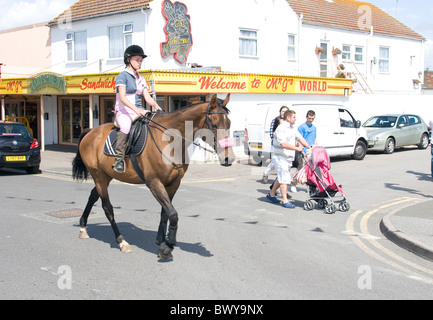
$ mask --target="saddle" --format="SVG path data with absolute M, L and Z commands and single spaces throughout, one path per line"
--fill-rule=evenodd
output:
M 147 140 L 148 132 L 148 123 L 147 116 L 143 117 L 139 117 L 135 119 L 131 127 L 130 134 L 129 132 L 126 144 L 125 157 L 129 157 L 134 168 L 140 178 L 144 181 L 144 175 L 137 162 L 136 157 L 142 153 L 146 144 Z M 121 129 L 115 126 L 108 136 L 105 142 L 104 147 L 104 154 L 108 156 L 116 156 L 116 151 L 115 153 L 118 131 Z
M 140 117 L 133 122 L 130 132 L 127 139 L 127 144 L 125 152 L 125 157 L 128 157 L 140 155 L 144 149 L 147 141 L 148 128 L 148 124 L 146 120 Z M 117 140 L 117 135 L 120 128 L 114 127 L 108 136 L 105 142 L 104 147 L 104 154 L 108 156 L 117 156 L 115 151 Z

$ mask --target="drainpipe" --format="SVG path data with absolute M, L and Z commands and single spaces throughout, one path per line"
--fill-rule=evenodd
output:
M 372 24 L 370 28 L 370 33 L 367 38 L 367 41 L 366 56 L 368 60 L 366 64 L 366 79 L 368 79 L 371 72 L 371 75 L 373 71 L 372 59 L 370 59 L 370 45 L 371 39 L 374 33 L 374 29 Z M 368 71 L 368 61 L 370 64 L 370 73 Z

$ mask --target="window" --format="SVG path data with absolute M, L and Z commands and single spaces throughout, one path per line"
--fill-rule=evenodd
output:
M 289 34 L 288 37 L 288 59 L 291 60 L 295 60 L 296 58 L 296 50 L 295 39 L 295 35 L 291 34 Z
M 342 60 L 346 62 L 350 62 L 354 57 L 354 62 L 359 63 L 363 63 L 364 61 L 364 47 L 360 46 L 354 46 L 354 52 L 352 52 L 352 45 L 346 44 L 345 43 L 342 47 Z
M 80 32 L 68 32 L 65 39 L 67 50 L 67 61 L 87 61 L 87 31 L 82 31 Z
M 384 73 L 388 73 L 389 71 L 389 48 L 387 47 L 379 47 L 379 72 Z
M 351 46 L 349 45 L 343 45 L 342 50 L 342 60 L 345 60 L 350 61 L 351 59 Z
M 409 125 L 413 125 L 420 124 L 421 122 L 420 118 L 414 115 L 409 115 L 407 116 L 409 120 Z
M 342 127 L 355 128 L 355 122 L 353 118 L 349 112 L 347 110 L 343 109 L 339 109 L 340 121 L 340 126 Z
M 239 47 L 239 55 L 242 56 L 248 56 L 257 57 L 257 31 L 247 30 L 242 29 L 240 30 Z
M 320 77 L 328 77 L 328 44 L 324 42 L 321 42 L 320 47 L 324 49 L 324 52 L 321 52 L 319 56 L 320 60 Z
M 364 60 L 363 55 L 364 57 L 363 48 L 364 47 L 360 47 L 356 46 L 355 49 L 355 62 L 362 63 Z
M 124 53 L 125 49 L 131 45 L 132 45 L 132 40 L 133 24 L 124 24 L 126 25 L 115 26 L 109 27 L 109 58 L 122 58 Z

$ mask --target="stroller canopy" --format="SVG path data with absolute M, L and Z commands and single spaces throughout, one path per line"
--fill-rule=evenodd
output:
M 337 185 L 330 171 L 330 159 L 324 147 L 319 146 L 315 146 L 312 150 L 310 157 L 305 165 L 307 170 L 307 183 L 316 185 L 320 192 L 328 191 L 330 190 L 337 191 L 343 194 L 343 191 L 341 187 Z

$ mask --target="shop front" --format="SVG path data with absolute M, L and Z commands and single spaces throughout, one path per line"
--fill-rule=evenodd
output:
M 118 73 L 111 73 L 67 76 L 51 73 L 43 73 L 30 78 L 2 79 L 0 83 L 1 113 L 1 118 L 22 116 L 32 120 L 35 131 L 34 136 L 38 137 L 43 147 L 47 144 L 77 144 L 79 136 L 84 129 L 96 127 L 104 123 L 110 123 L 114 121 L 115 89 L 115 79 Z M 260 101 L 264 97 L 275 96 L 284 97 L 309 95 L 317 96 L 349 96 L 352 92 L 352 79 L 318 78 L 301 77 L 293 76 L 213 72 L 181 71 L 157 71 L 149 70 L 140 72 L 148 83 L 151 93 L 166 113 L 197 103 L 208 101 L 213 94 L 226 94 L 239 95 L 240 99 L 253 96 L 256 101 Z

